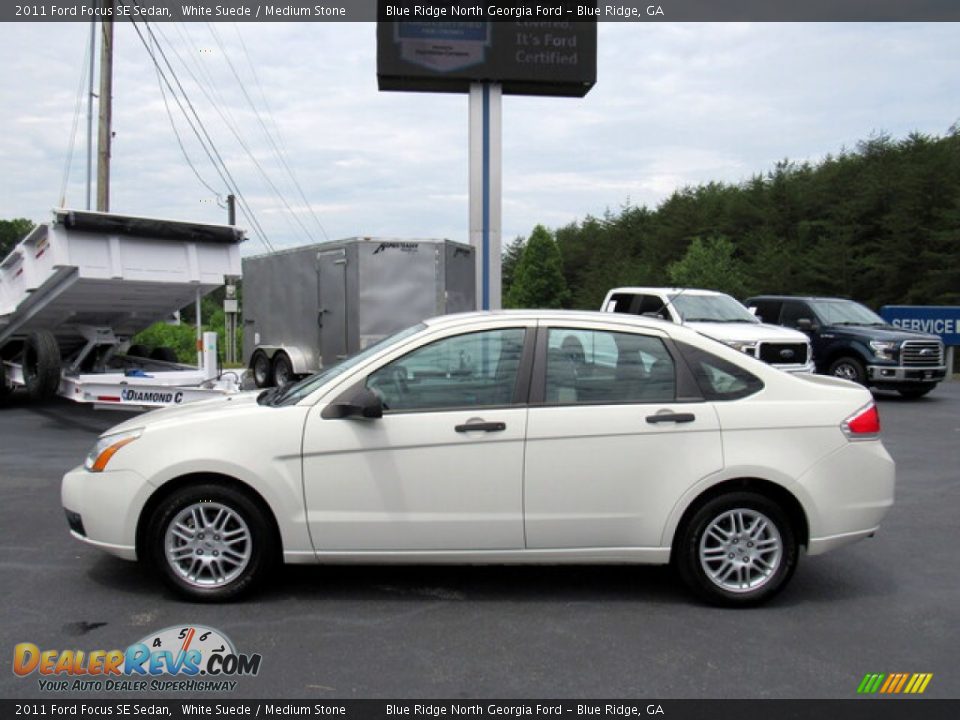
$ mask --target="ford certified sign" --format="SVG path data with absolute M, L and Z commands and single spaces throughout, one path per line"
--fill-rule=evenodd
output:
M 885 306 L 881 308 L 880 315 L 890 324 L 900 328 L 939 336 L 946 346 L 955 346 L 960 345 L 960 306 Z

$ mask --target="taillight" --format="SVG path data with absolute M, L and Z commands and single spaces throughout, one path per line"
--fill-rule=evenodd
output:
M 879 436 L 881 427 L 879 413 L 875 403 L 871 402 L 846 419 L 841 425 L 843 432 L 850 440 L 872 439 Z

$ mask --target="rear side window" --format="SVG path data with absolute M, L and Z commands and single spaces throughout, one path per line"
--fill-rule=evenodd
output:
M 740 366 L 693 346 L 678 342 L 677 345 L 694 375 L 696 381 L 705 399 L 711 401 L 728 401 L 747 397 L 760 391 L 764 386 L 761 380 Z

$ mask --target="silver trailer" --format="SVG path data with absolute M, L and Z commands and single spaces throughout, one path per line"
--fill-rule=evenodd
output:
M 385 336 L 431 316 L 475 310 L 474 248 L 447 240 L 376 238 L 352 238 L 242 259 L 243 295 L 244 358 L 258 387 L 284 383 L 297 376 L 313 373 L 332 365 Z

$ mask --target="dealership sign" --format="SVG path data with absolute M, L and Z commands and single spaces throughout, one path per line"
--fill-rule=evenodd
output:
M 960 345 L 960 306 L 908 306 L 894 305 L 882 307 L 880 313 L 884 320 L 894 326 L 907 330 L 917 331 L 939 336 L 947 347 Z

